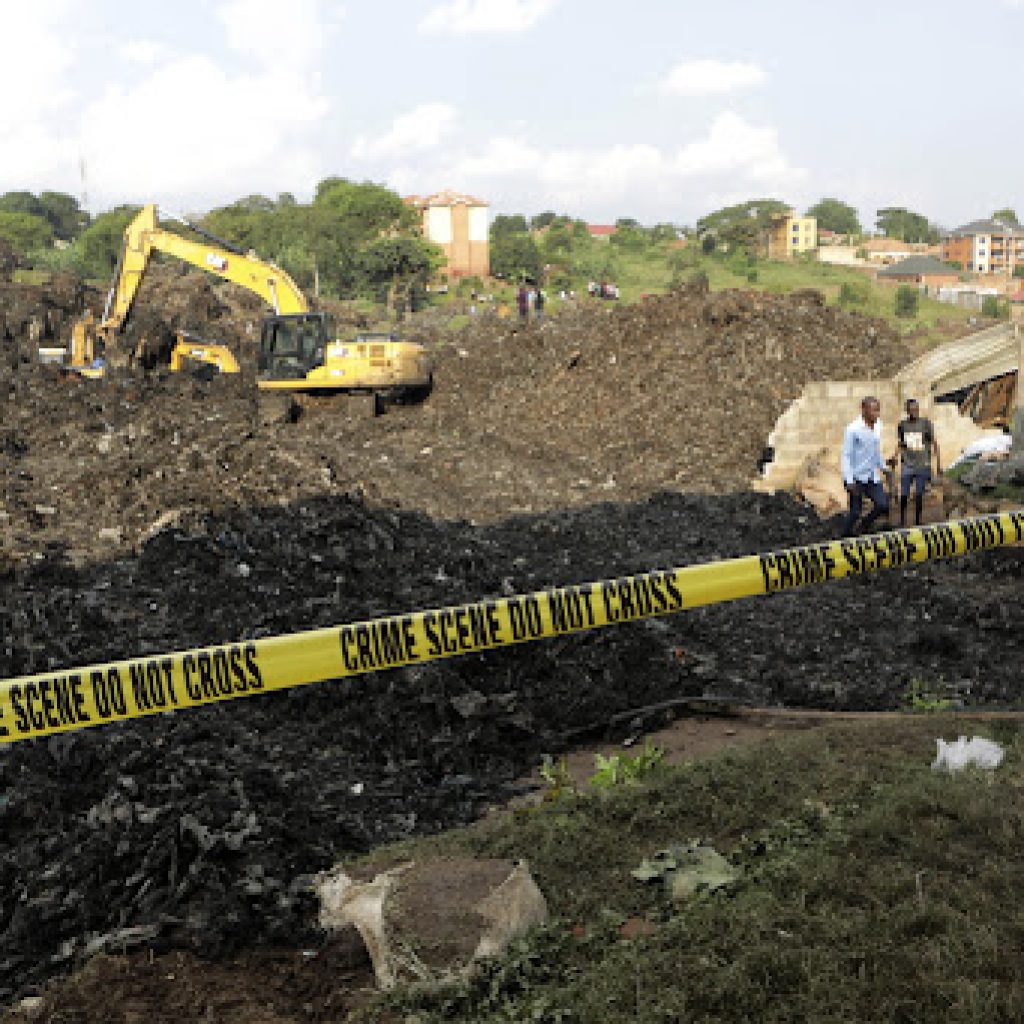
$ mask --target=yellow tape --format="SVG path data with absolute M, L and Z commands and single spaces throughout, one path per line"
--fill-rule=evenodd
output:
M 674 613 L 698 607 L 1010 544 L 1024 541 L 1024 511 L 1016 511 L 793 548 L 770 553 L 565 587 L 282 636 L 95 665 L 0 682 L 0 742 L 12 742 L 127 719 L 444 658 Z

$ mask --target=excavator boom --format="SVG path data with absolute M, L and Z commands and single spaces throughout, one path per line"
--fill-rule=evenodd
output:
M 147 204 L 127 227 L 118 272 L 109 297 L 103 323 L 104 328 L 114 331 L 120 330 L 129 313 L 154 249 L 166 253 L 258 294 L 278 314 L 305 313 L 309 308 L 304 295 L 288 274 L 273 264 L 250 254 L 243 255 L 211 243 L 197 242 L 159 227 L 156 204 Z

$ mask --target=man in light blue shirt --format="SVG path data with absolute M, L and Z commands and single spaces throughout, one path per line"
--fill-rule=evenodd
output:
M 846 427 L 841 454 L 841 471 L 845 487 L 849 495 L 849 511 L 843 523 L 842 531 L 844 536 L 853 535 L 862 513 L 864 496 L 869 497 L 873 509 L 863 521 L 863 532 L 867 532 L 877 518 L 888 513 L 888 497 L 882 483 L 882 477 L 885 467 L 881 451 L 880 403 L 874 396 L 867 396 L 861 402 L 861 416 Z

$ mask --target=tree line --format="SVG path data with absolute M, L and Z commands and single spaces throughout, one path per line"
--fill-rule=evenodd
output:
M 419 212 L 402 201 L 398 194 L 380 184 L 330 177 L 320 182 L 310 203 L 300 203 L 288 192 L 273 198 L 251 194 L 195 219 L 201 227 L 232 245 L 255 252 L 285 268 L 302 287 L 332 297 L 368 297 L 400 305 L 417 286 L 422 286 L 443 264 L 442 252 L 421 237 Z M 0 239 L 6 240 L 24 265 L 50 270 L 71 269 L 87 278 L 105 280 L 114 272 L 125 229 L 140 207 L 126 204 L 92 218 L 71 195 L 53 192 L 10 192 L 0 195 Z M 187 235 L 189 229 L 172 223 L 166 226 Z
M 380 184 L 329 176 L 320 182 L 310 203 L 301 203 L 289 192 L 276 196 L 250 195 L 210 211 L 197 220 L 205 229 L 237 247 L 252 250 L 284 267 L 302 287 L 332 297 L 369 297 L 398 304 L 427 282 L 444 263 L 440 251 L 421 237 L 419 212 L 402 201 L 400 195 Z M 567 286 L 582 278 L 614 280 L 621 257 L 663 247 L 683 236 L 699 240 L 705 253 L 757 254 L 774 217 L 791 209 L 790 204 L 768 197 L 727 206 L 702 216 L 692 228 L 665 222 L 647 228 L 629 216 L 618 219 L 609 241 L 595 242 L 585 221 L 549 210 L 529 218 L 521 214 L 497 215 L 491 226 L 491 266 L 493 275 L 510 281 L 547 279 L 550 284 Z M 88 278 L 106 280 L 114 270 L 125 227 L 139 207 L 123 205 L 92 218 L 72 195 L 55 191 L 11 191 L 0 195 L 0 252 L 7 248 L 22 265 L 51 270 L 69 268 Z M 885 236 L 907 242 L 935 242 L 942 236 L 939 228 L 924 215 L 897 205 L 876 210 L 875 228 Z M 806 209 L 821 229 L 854 238 L 864 233 L 855 207 L 835 197 L 825 197 Z M 1019 225 L 1015 210 L 1005 206 L 992 216 L 1010 225 Z

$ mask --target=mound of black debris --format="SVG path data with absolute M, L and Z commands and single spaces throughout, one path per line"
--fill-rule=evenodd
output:
M 213 958 L 258 944 L 315 942 L 308 876 L 339 858 L 382 842 L 463 823 L 515 790 L 514 780 L 589 726 L 599 728 L 620 713 L 687 696 L 845 708 L 887 708 L 899 705 L 911 679 L 946 684 L 974 701 L 1005 701 L 1017 695 L 1024 620 L 1019 594 L 1022 563 L 1018 551 L 1007 551 L 903 570 L 617 628 L 82 732 L 0 749 L 0 998 L 5 1001 L 68 969 L 83 955 L 101 949 L 188 947 Z M 351 495 L 208 516 L 184 513 L 132 555 L 75 569 L 54 549 L 33 564 L 10 565 L 0 580 L 0 677 L 362 619 L 366 617 L 725 557 L 822 539 L 829 527 L 793 499 L 745 494 L 721 497 L 661 494 L 639 504 L 606 505 L 511 520 L 485 527 L 369 508 Z M 643 714 L 625 716 L 623 728 L 635 732 L 646 726 Z

